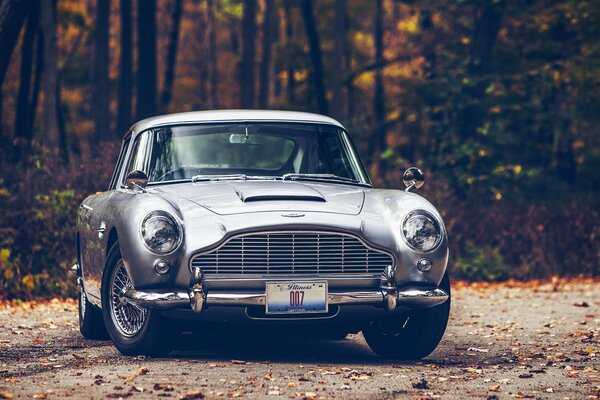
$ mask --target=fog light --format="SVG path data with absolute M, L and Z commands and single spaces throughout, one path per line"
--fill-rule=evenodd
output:
M 420 271 L 425 272 L 429 271 L 431 269 L 432 265 L 432 263 L 430 259 L 426 258 L 422 258 L 417 262 L 417 266 Z
M 154 263 L 155 270 L 158 274 L 163 275 L 169 272 L 170 266 L 168 262 L 164 260 L 160 259 Z

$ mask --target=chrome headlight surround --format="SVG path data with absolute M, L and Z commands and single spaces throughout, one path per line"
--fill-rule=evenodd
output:
M 404 217 L 401 228 L 402 236 L 405 242 L 411 249 L 421 253 L 428 253 L 433 251 L 438 248 L 442 241 L 444 236 L 444 232 L 442 227 L 442 223 L 431 213 L 425 210 L 418 209 L 410 212 Z
M 149 213 L 144 217 L 140 228 L 140 232 L 142 241 L 148 250 L 153 253 L 159 255 L 166 255 L 171 254 L 179 248 L 183 240 L 183 230 L 181 224 L 170 214 L 164 211 L 157 210 Z

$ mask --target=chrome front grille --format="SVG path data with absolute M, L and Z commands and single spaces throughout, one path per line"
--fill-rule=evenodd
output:
M 358 238 L 349 234 L 322 232 L 269 232 L 240 235 L 233 237 L 215 250 L 194 256 L 192 260 L 192 267 L 199 266 L 206 275 L 235 275 L 239 274 L 268 275 L 296 275 L 305 274 L 318 275 L 341 274 L 381 274 L 387 266 L 394 262 L 389 254 L 369 247 Z

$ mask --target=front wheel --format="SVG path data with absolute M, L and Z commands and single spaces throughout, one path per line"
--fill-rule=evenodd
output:
M 123 261 L 119 247 L 116 243 L 108 254 L 102 285 L 102 300 L 103 318 L 108 334 L 119 351 L 125 355 L 152 355 L 157 356 L 167 354 L 172 347 L 168 335 L 167 324 L 162 316 L 155 312 L 126 302 L 122 297 L 122 293 L 126 290 L 133 288 L 128 272 Z
M 372 321 L 367 328 L 363 330 L 363 335 L 370 348 L 381 357 L 411 360 L 421 359 L 429 355 L 438 345 L 446 329 L 450 311 L 450 296 L 447 301 L 437 306 L 418 310 L 414 310 L 407 314 L 392 317 L 376 321 Z M 440 286 L 450 295 L 450 284 L 447 270 Z

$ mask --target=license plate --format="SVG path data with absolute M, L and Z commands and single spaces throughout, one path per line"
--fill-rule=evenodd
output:
M 310 282 L 266 282 L 266 314 L 303 313 L 328 313 L 327 294 L 327 281 L 312 281 Z

